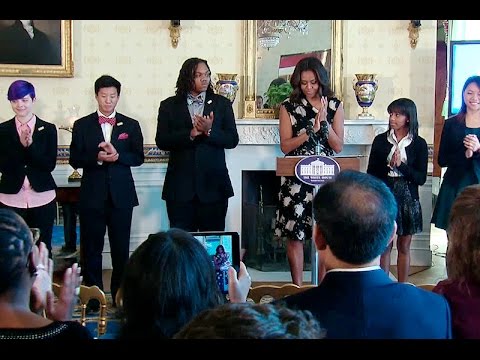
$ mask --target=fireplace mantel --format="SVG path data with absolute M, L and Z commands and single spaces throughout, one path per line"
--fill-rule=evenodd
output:
M 240 140 L 240 145 L 275 145 L 280 143 L 279 130 L 279 119 L 237 119 L 237 128 Z M 344 141 L 345 145 L 371 145 L 375 135 L 385 131 L 388 127 L 388 120 L 345 120 L 344 127 Z

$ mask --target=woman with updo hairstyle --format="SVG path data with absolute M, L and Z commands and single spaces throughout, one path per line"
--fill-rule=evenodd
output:
M 58 340 L 63 341 L 73 339 L 93 339 L 92 335 L 89 330 L 78 322 L 71 320 L 73 308 L 77 299 L 76 292 L 81 283 L 80 268 L 75 264 L 65 271 L 62 289 L 58 301 L 54 303 L 54 299 L 52 291 L 52 282 L 53 262 L 49 258 L 48 250 L 43 242 L 34 246 L 31 231 L 23 219 L 13 211 L 8 209 L 0 209 L 0 340 Z M 44 311 L 48 317 L 41 316 Z

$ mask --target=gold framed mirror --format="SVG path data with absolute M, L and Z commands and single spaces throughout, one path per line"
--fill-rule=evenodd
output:
M 257 85 L 258 77 L 257 71 L 258 67 L 257 40 L 258 42 L 257 29 L 257 20 L 244 20 L 244 75 L 243 98 L 244 98 L 243 115 L 243 119 L 264 118 L 275 118 L 273 110 L 267 109 L 257 108 L 257 95 L 263 96 L 263 93 L 257 94 L 258 89 Z M 343 67 L 343 20 L 327 20 L 331 22 L 331 27 L 330 42 L 331 46 L 330 57 L 330 76 L 332 89 L 339 99 L 343 100 L 343 83 L 342 79 Z M 317 21 L 326 21 L 324 20 L 310 20 L 310 22 Z

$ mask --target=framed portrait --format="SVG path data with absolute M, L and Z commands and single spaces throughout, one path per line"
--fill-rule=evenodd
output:
M 72 47 L 72 20 L 0 20 L 0 76 L 51 77 L 73 77 L 74 68 L 73 64 Z

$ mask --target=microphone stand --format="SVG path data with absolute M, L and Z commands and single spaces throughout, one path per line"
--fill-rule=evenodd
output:
M 311 251 L 311 283 L 314 285 L 318 285 L 319 280 L 318 277 L 318 273 L 319 259 L 318 254 L 315 243 L 313 237 L 313 229 L 315 225 L 315 220 L 313 214 L 313 200 L 321 185 L 317 185 L 313 187 L 312 206 L 312 228 Z M 307 129 L 307 133 L 315 145 L 315 155 L 321 155 L 323 150 L 323 145 L 321 144 L 321 140 L 326 141 L 328 138 L 328 125 L 326 121 L 322 121 L 320 129 L 320 138 L 317 138 L 313 130 L 313 126 L 311 124 Z M 327 132 L 321 127 L 326 125 L 327 127 Z

